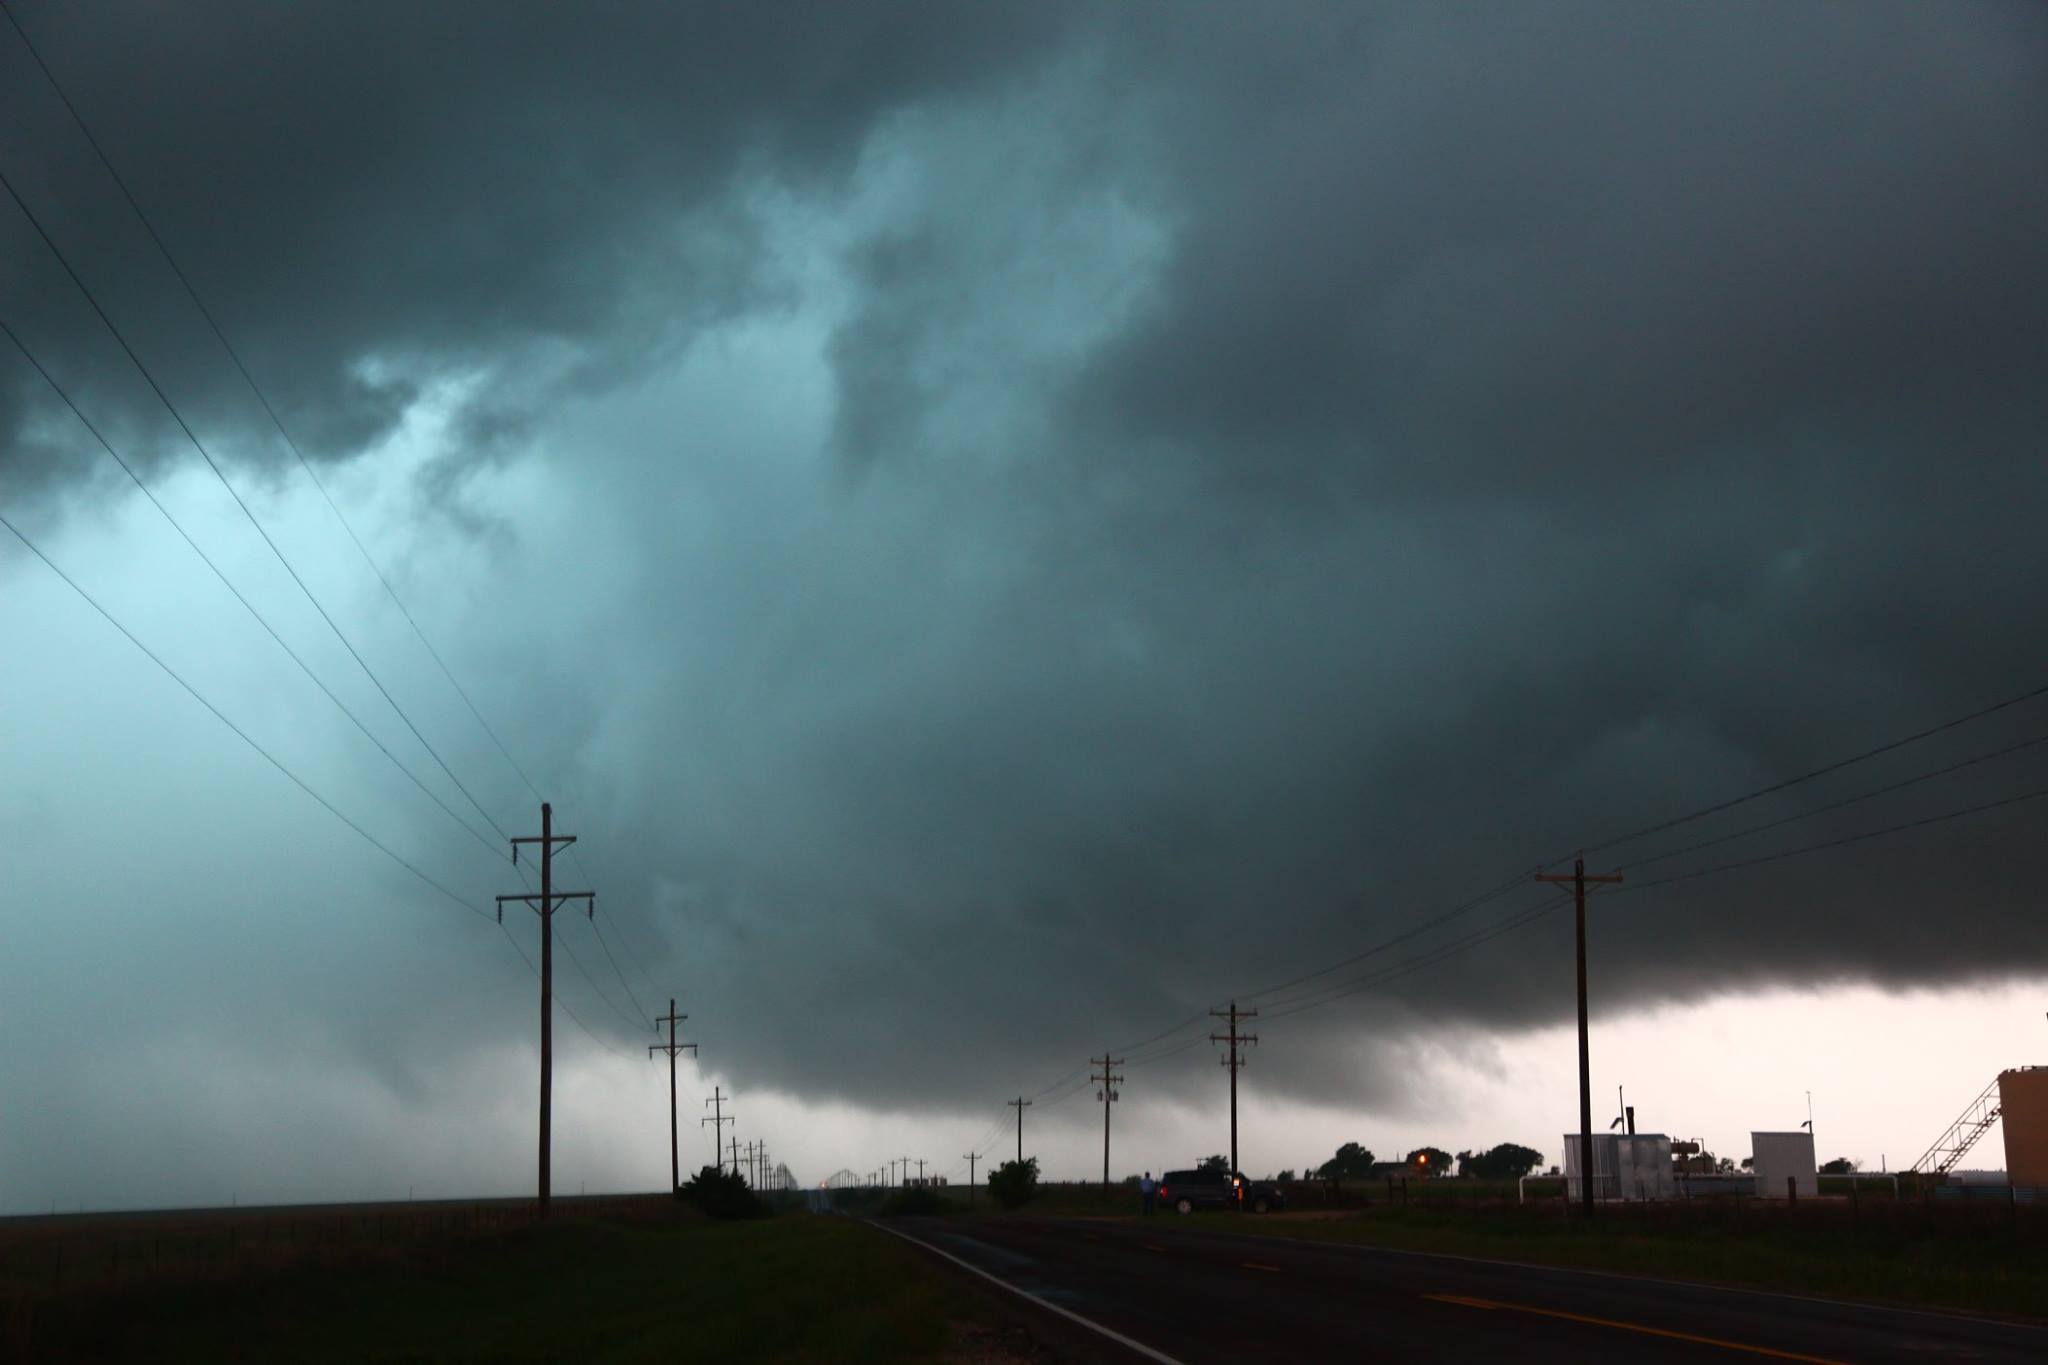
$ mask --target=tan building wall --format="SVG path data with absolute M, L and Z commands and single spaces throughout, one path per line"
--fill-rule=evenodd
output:
M 2003 1125 L 2008 1178 L 2015 1187 L 2048 1187 L 2048 1066 L 2002 1072 L 1999 1078 L 2001 1116 Z

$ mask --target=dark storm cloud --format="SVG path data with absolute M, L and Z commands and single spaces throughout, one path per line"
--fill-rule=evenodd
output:
M 367 13 L 359 8 L 103 31 L 58 10 L 24 16 L 288 410 L 338 459 L 387 426 L 434 377 L 499 366 L 462 420 L 478 445 L 578 467 L 578 511 L 629 566 L 575 600 L 603 675 L 580 689 L 550 680 L 544 718 L 622 904 L 646 906 L 735 1075 L 867 1103 L 964 1103 L 1030 1087 L 1086 1054 L 1351 951 L 1543 859 L 2017 691 L 2039 676 L 2048 274 L 2034 231 L 2048 209 L 2048 22 L 2032 9 L 1989 7 L 1289 7 L 856 7 Z M 1948 981 L 2048 967 L 2029 808 L 1856 851 L 1614 899 L 1594 949 L 1603 1005 L 1689 997 L 1776 980 Z M 1386 1040 L 1413 1027 L 1552 1023 L 1569 1009 L 1569 946 L 1556 917 L 1336 1007 L 1272 1025 L 1267 1074 L 1300 1092 L 1384 1099 L 1409 1084 Z M 635 395 L 602 424 L 585 405 L 686 367 L 701 329 L 810 310 L 819 318 L 835 466 L 776 459 L 787 395 L 766 378 L 662 405 Z M 2048 772 L 2039 751 L 1726 852 L 1737 857 L 2026 789 Z M 786 192 L 836 255 L 829 303 L 766 266 L 764 184 Z M 2038 707 L 1768 808 L 1775 815 L 2031 733 Z M 34 145 L 39 175 L 91 201 L 56 123 Z M 69 226 L 112 259 L 126 230 L 103 197 Z M 62 294 L 14 264 L 8 293 L 52 317 Z M 1151 1072 L 1162 1087 L 1210 1081 L 1199 1049 Z M 1595 857 L 1622 864 L 1690 839 L 1691 829 Z M 223 423 L 233 394 L 189 377 Z
M 506 362 L 553 342 L 573 351 L 578 384 L 614 381 L 667 338 L 747 304 L 752 229 L 739 178 L 808 183 L 842 174 L 876 116 L 906 104 L 957 97 L 1030 65 L 1060 31 L 1062 7 L 889 4 L 849 6 L 600 6 L 220 5 L 127 11 L 115 22 L 77 7 L 16 6 L 21 21 L 304 442 L 320 454 L 348 454 L 386 430 L 432 377 Z M 226 384 L 202 329 L 8 29 L 3 31 L 9 172 L 125 326 L 213 429 L 250 422 L 249 398 Z M 9 320 L 52 347 L 113 356 L 10 204 L 3 215 Z M 490 390 L 483 407 L 531 408 L 535 395 Z

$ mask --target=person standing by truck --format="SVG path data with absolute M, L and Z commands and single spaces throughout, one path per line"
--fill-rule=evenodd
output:
M 1155 1210 L 1157 1186 L 1147 1169 L 1140 1181 L 1141 1204 L 1142 1216 L 1151 1216 Z

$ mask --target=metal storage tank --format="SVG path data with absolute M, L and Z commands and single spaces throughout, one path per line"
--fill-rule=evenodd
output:
M 1757 1196 L 1763 1198 L 1786 1198 L 1787 1180 L 1791 1179 L 1799 1197 L 1811 1197 L 1819 1194 L 1813 1135 L 1808 1131 L 1796 1130 L 1789 1132 L 1752 1132 L 1752 1152 Z
M 2048 1067 L 2033 1066 L 2002 1072 L 1998 1079 L 2008 1177 L 2013 1188 L 2048 1188 Z

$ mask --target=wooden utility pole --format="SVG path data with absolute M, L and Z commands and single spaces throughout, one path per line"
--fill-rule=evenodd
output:
M 924 1183 L 924 1170 L 926 1163 L 924 1159 L 918 1159 L 917 1163 L 919 1170 L 919 1183 L 921 1187 Z
M 677 1127 L 677 1107 L 675 1065 L 676 1054 L 682 1050 L 689 1050 L 694 1056 L 698 1051 L 695 1043 L 679 1043 L 675 1037 L 676 1025 L 688 1017 L 677 1014 L 675 998 L 671 997 L 669 1014 L 656 1020 L 657 1024 L 666 1023 L 669 1027 L 669 1040 L 667 1044 L 649 1045 L 649 1057 L 658 1051 L 668 1054 L 669 1085 L 671 1102 L 671 1191 L 680 1187 Z
M 729 1139 L 729 1144 L 732 1170 L 735 1175 L 741 1174 L 740 1167 L 740 1154 L 739 1145 L 736 1137 Z
M 1574 887 L 1576 914 L 1576 963 L 1580 1121 L 1580 1147 L 1581 1203 L 1583 1212 L 1590 1216 L 1594 1210 L 1594 1176 L 1592 1151 L 1588 1023 L 1585 903 L 1587 883 L 1616 884 L 1623 880 L 1621 874 L 1587 875 L 1583 856 L 1576 858 L 1573 875 L 1536 873 L 1535 881 L 1556 884 L 1569 884 Z
M 965 1156 L 970 1168 L 969 1203 L 972 1208 L 975 1195 L 975 1164 L 979 1158 L 977 1153 L 971 1152 Z
M 714 1097 L 706 1099 L 704 1103 L 714 1105 L 714 1116 L 710 1118 L 700 1118 L 700 1128 L 707 1123 L 713 1125 L 714 1149 L 714 1160 L 721 1174 L 725 1169 L 723 1154 L 723 1126 L 734 1122 L 733 1117 L 723 1115 L 722 1108 L 723 1095 L 720 1086 L 714 1086 Z
M 539 844 L 541 852 L 540 893 L 496 896 L 498 919 L 501 924 L 504 904 L 509 901 L 523 902 L 536 910 L 541 923 L 541 1004 L 538 1157 L 538 1216 L 544 1219 L 549 1216 L 551 1191 L 552 988 L 552 914 L 562 903 L 584 900 L 588 912 L 594 917 L 594 893 L 588 891 L 557 893 L 552 888 L 552 856 L 556 846 L 576 843 L 575 836 L 555 836 L 552 831 L 551 804 L 541 803 L 542 835 L 511 839 L 515 866 L 521 844 Z
M 1005 1102 L 1008 1107 L 1014 1107 L 1017 1111 L 1017 1161 L 1021 1164 L 1023 1160 L 1021 1136 L 1022 1130 L 1022 1109 L 1029 1106 L 1034 1102 L 1020 1097 L 1012 1101 Z
M 909 1180 L 909 1169 L 912 1159 L 906 1156 L 900 1160 L 899 1173 L 899 1187 L 908 1188 Z
M 1237 1106 L 1237 1072 L 1246 1063 L 1240 1048 L 1244 1044 L 1257 1045 L 1257 1036 L 1239 1033 L 1239 1020 L 1257 1017 L 1257 1008 L 1240 1010 L 1232 999 L 1227 1009 L 1208 1011 L 1212 1016 L 1228 1018 L 1227 1034 L 1211 1034 L 1211 1042 L 1227 1042 L 1228 1048 L 1222 1062 L 1230 1071 L 1231 1147 L 1231 1168 L 1230 1175 L 1234 1196 L 1241 1196 L 1241 1189 L 1237 1184 L 1239 1172 Z
M 1114 1074 L 1113 1068 L 1123 1064 L 1123 1059 L 1114 1059 L 1106 1052 L 1102 1059 L 1089 1059 L 1092 1067 L 1101 1067 L 1099 1074 L 1091 1070 L 1091 1079 L 1099 1083 L 1098 1099 L 1104 1106 L 1103 1188 L 1106 1194 L 1110 1186 L 1110 1121 L 1111 1105 L 1119 1100 L 1119 1092 L 1115 1087 L 1123 1081 L 1123 1076 Z

